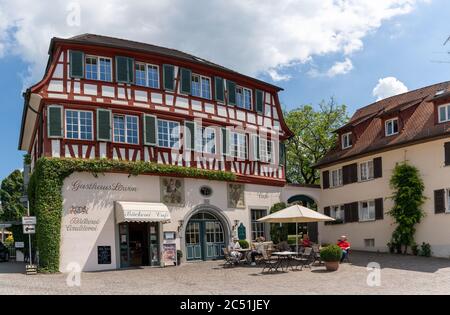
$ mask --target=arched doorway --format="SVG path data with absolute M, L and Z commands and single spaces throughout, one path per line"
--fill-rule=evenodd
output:
M 317 243 L 318 241 L 318 223 L 314 222 L 312 223 L 308 223 L 298 224 L 298 231 L 295 232 L 302 236 L 304 234 L 308 234 L 310 240 Z M 292 196 L 288 200 L 288 204 L 291 205 L 298 204 L 309 208 L 317 211 L 317 204 L 314 199 L 306 195 L 301 194 Z M 295 230 L 295 226 L 294 229 Z
M 211 260 L 223 258 L 223 249 L 226 243 L 226 233 L 223 222 L 219 218 L 213 211 L 205 210 L 201 210 L 190 217 L 190 218 L 186 226 L 185 233 L 186 259 L 188 261 L 203 260 Z

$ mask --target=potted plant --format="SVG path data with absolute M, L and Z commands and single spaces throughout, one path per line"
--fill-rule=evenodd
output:
M 249 242 L 246 240 L 239 240 L 239 243 L 242 249 L 248 249 L 249 247 Z
M 339 262 L 342 256 L 342 250 L 339 246 L 335 245 L 330 245 L 320 250 L 320 256 L 321 258 L 325 263 L 326 270 L 330 271 L 334 271 L 338 270 L 339 266 Z

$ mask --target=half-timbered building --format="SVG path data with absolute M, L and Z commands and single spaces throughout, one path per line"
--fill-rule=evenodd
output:
M 260 236 L 269 237 L 267 226 L 257 221 L 276 202 L 285 201 L 297 193 L 299 189 L 285 189 L 284 143 L 292 134 L 284 122 L 278 95 L 280 88 L 178 50 L 98 35 L 86 34 L 67 39 L 53 38 L 50 45 L 48 62 L 43 80 L 26 90 L 19 148 L 30 153 L 32 169 L 39 157 L 95 159 L 111 159 L 125 161 L 142 161 L 189 168 L 233 172 L 236 176 L 235 182 L 222 182 L 190 177 L 169 177 L 149 175 L 130 176 L 118 172 L 96 177 L 86 173 L 75 173 L 65 180 L 62 192 L 64 209 L 61 231 L 61 257 L 60 268 L 63 272 L 71 262 L 79 262 L 83 270 L 94 270 L 118 268 L 134 265 L 163 265 L 173 258 L 174 250 L 181 250 L 186 260 L 204 260 L 222 257 L 222 250 L 234 235 L 250 240 Z M 316 190 L 311 188 L 310 196 L 315 198 Z

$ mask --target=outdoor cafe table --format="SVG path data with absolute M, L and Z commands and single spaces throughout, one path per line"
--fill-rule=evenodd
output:
M 292 259 L 291 258 L 299 253 L 295 252 L 285 251 L 282 252 L 275 252 L 271 254 L 276 257 L 278 258 L 279 264 L 276 266 L 275 271 L 277 271 L 280 266 L 283 271 L 283 263 L 285 263 L 286 267 L 286 269 L 287 271 L 290 266 L 292 271 L 293 269 L 293 267 L 291 263 Z

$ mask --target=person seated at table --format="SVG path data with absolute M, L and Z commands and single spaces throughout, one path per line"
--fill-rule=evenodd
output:
M 350 242 L 348 242 L 347 237 L 344 235 L 340 237 L 337 243 L 337 245 L 341 248 L 342 252 L 342 254 L 340 262 L 342 263 L 344 260 L 344 259 L 348 257 L 348 253 L 350 248 Z
M 304 247 L 311 247 L 312 245 L 312 244 L 309 238 L 308 234 L 305 234 L 303 237 L 302 241 L 300 245 Z
M 261 236 L 256 239 L 256 243 L 252 243 L 251 247 L 250 257 L 251 255 L 251 266 L 255 266 L 256 264 L 256 257 L 259 256 L 263 256 L 264 254 L 264 244 L 265 238 Z
M 238 237 L 237 239 L 235 236 L 230 243 L 228 247 L 230 254 L 233 257 L 238 261 L 242 258 L 242 253 L 239 252 L 238 249 L 242 249 L 241 248 Z

